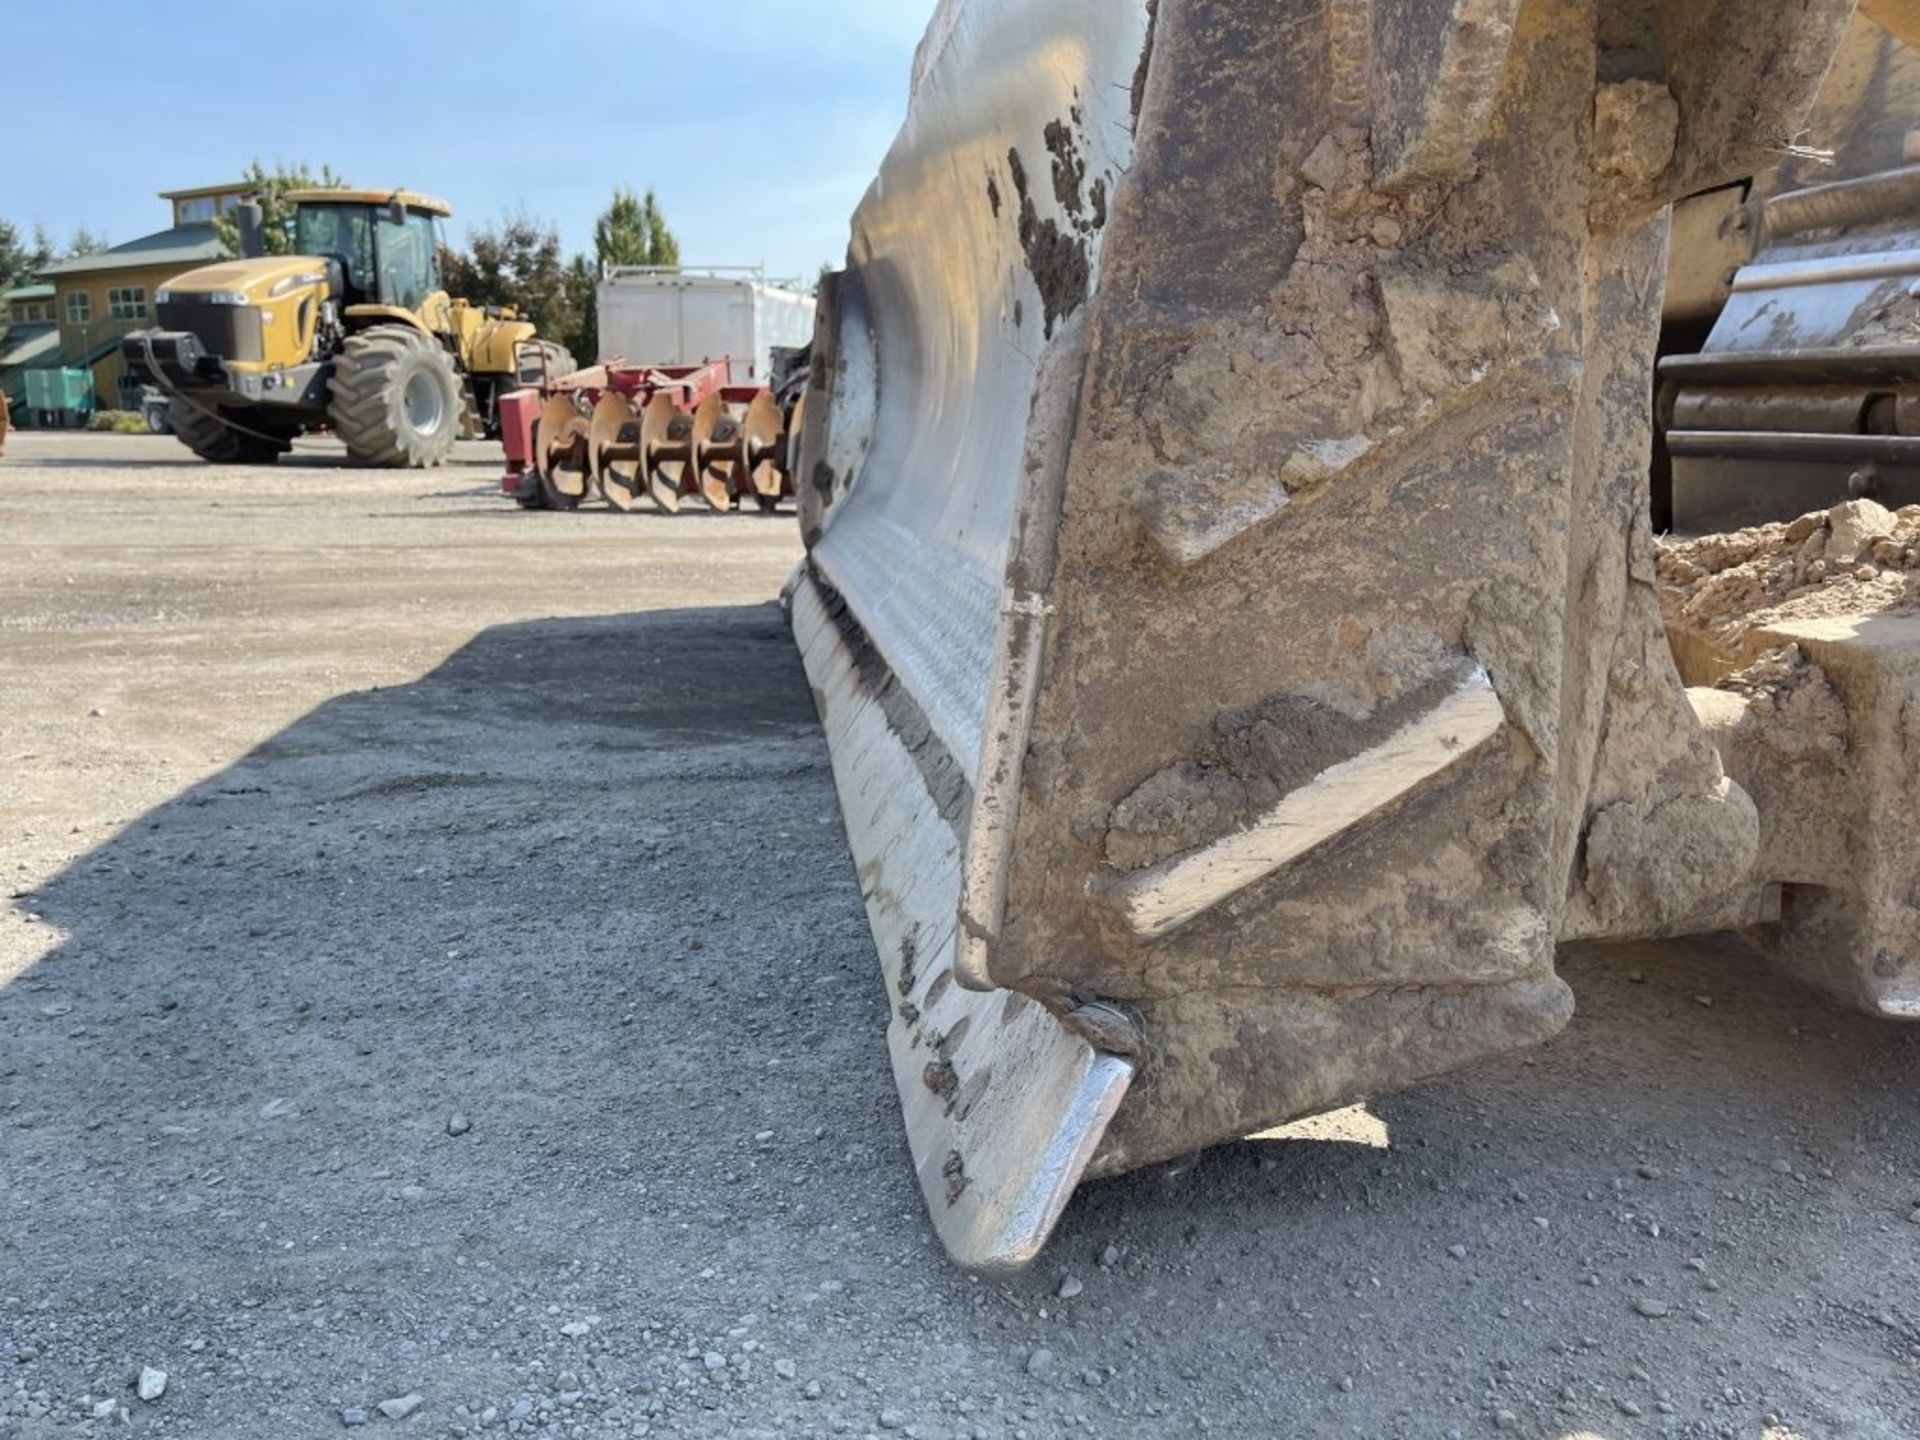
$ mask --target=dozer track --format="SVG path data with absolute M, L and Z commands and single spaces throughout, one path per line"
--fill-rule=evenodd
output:
M 1683 691 L 1661 627 L 1647 510 L 1648 400 L 1672 199 L 1757 170 L 1793 138 L 1851 10 L 1847 0 L 946 0 L 917 52 L 907 121 L 854 222 L 846 268 L 825 283 L 795 475 L 809 553 L 789 592 L 794 629 L 817 697 L 893 1011 L 890 1044 L 916 1166 L 934 1224 L 956 1261 L 989 1270 L 1031 1261 L 1076 1184 L 1391 1090 L 1554 1035 L 1572 1011 L 1553 959 L 1561 938 L 1677 933 L 1768 922 L 1780 890 L 1759 867 L 1759 820 Z

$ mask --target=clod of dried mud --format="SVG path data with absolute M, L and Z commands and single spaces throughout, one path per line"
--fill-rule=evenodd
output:
M 1920 596 L 1920 504 L 1890 510 L 1867 498 L 1781 522 L 1662 545 L 1657 558 L 1662 612 L 1686 678 L 1693 683 L 1711 683 L 1757 658 L 1756 635 L 1781 622 L 1913 609 Z

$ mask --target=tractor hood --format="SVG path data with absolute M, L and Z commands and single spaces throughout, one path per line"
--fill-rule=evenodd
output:
M 171 279 L 157 292 L 156 303 L 185 298 L 212 299 L 234 304 L 261 304 L 327 281 L 328 261 L 313 256 L 273 256 L 257 258 L 225 260 L 191 270 Z

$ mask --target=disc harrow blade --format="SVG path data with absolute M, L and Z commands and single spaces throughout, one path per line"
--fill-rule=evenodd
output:
M 694 415 L 692 440 L 694 475 L 700 492 L 711 508 L 723 512 L 731 510 L 742 486 L 746 470 L 745 437 L 740 424 L 723 399 L 716 395 L 703 402 Z
M 777 501 L 788 488 L 786 426 L 778 405 L 769 391 L 762 391 L 754 397 L 740 423 L 745 449 L 747 475 L 751 491 L 761 501 Z
M 541 486 L 551 502 L 560 508 L 574 508 L 588 495 L 590 488 L 587 447 L 589 428 L 589 418 L 581 413 L 572 394 L 562 391 L 550 397 L 543 406 L 536 425 L 535 466 Z
M 643 409 L 640 442 L 644 475 L 648 491 L 655 504 L 668 514 L 677 512 L 681 497 L 686 491 L 685 479 L 692 457 L 692 417 L 678 407 L 667 393 L 656 393 Z
M 592 413 L 588 436 L 588 469 L 609 504 L 623 511 L 631 510 L 643 488 L 642 475 L 641 412 L 629 398 L 611 390 L 601 396 Z

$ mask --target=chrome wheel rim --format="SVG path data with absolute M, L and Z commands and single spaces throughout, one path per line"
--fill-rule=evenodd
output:
M 410 376 L 404 388 L 403 399 L 404 415 L 410 428 L 420 434 L 432 434 L 437 432 L 443 423 L 446 411 L 446 406 L 442 390 L 430 372 L 421 369 Z

